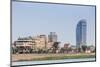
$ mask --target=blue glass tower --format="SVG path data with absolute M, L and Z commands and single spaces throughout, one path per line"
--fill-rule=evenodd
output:
M 87 37 L 86 33 L 87 25 L 86 20 L 82 19 L 82 21 L 81 19 L 77 25 L 76 30 L 76 47 L 80 53 L 82 46 L 82 45 L 86 45 L 86 35 Z

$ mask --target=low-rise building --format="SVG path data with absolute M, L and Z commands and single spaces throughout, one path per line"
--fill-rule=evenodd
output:
M 42 50 L 46 49 L 47 41 L 46 35 L 38 35 L 40 36 L 36 36 L 34 39 L 35 43 L 35 48 L 38 49 L 42 49 Z
M 29 52 L 32 51 L 32 52 L 37 52 L 40 51 L 40 52 L 43 52 L 43 51 L 48 51 L 48 50 L 51 50 L 54 49 L 53 47 L 54 47 L 54 44 L 57 42 L 57 37 L 56 37 L 57 35 L 54 35 L 52 33 L 50 33 L 50 37 L 47 38 L 46 35 L 43 34 L 43 35 L 38 35 L 38 36 L 31 37 L 30 35 L 29 37 L 19 37 L 16 41 L 13 42 L 15 43 L 15 46 L 17 48 L 19 52 Z M 52 35 L 52 36 L 51 36 Z M 57 45 L 58 45 L 58 44 Z

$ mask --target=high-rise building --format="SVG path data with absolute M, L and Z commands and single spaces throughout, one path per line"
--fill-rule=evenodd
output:
M 80 52 L 82 48 L 82 45 L 86 45 L 86 38 L 87 34 L 86 36 L 87 23 L 86 20 L 82 19 L 82 21 L 81 19 L 77 25 L 76 30 L 76 47 Z
M 48 36 L 48 42 L 57 42 L 57 34 L 54 32 L 50 32 L 50 34 Z

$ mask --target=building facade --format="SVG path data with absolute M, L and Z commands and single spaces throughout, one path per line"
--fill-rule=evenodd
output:
M 32 51 L 32 52 L 37 52 L 38 53 L 38 52 L 45 52 L 45 51 L 51 50 L 53 48 L 53 45 L 57 42 L 57 36 L 55 32 L 50 32 L 50 35 L 48 35 L 48 37 L 46 35 L 42 34 L 41 35 L 38 35 L 33 37 L 30 36 L 29 37 L 21 37 L 21 38 L 19 38 L 16 41 L 14 41 L 14 44 L 15 44 L 16 49 L 18 49 L 18 52 L 31 52 Z M 12 47 L 13 49 L 14 47 Z M 13 46 L 13 45 L 12 45 Z
M 50 32 L 50 34 L 48 36 L 48 42 L 57 42 L 57 34 L 54 32 Z
M 46 47 L 47 41 L 46 35 L 38 35 L 40 36 L 36 36 L 34 39 L 35 43 L 35 48 L 37 49 L 41 49 L 45 50 L 47 46 Z
M 77 47 L 78 51 L 81 51 L 82 47 L 82 45 L 86 45 L 86 35 L 87 37 L 86 33 L 87 29 L 87 24 L 86 20 L 82 19 L 82 21 L 81 19 L 77 25 L 76 30 L 76 49 Z

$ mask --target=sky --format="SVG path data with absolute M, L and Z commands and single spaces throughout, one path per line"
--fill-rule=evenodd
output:
M 25 37 L 32 36 L 36 36 L 40 34 L 44 34 L 47 35 L 51 32 L 56 32 L 56 33 L 58 36 L 58 41 L 62 42 L 61 43 L 60 45 L 62 46 L 65 43 L 70 43 L 72 45 L 76 45 L 76 28 L 77 24 L 81 19 L 85 19 L 87 23 L 87 45 L 94 45 L 95 43 L 95 7 L 93 6 L 87 6 L 71 5 L 63 5 L 42 3 L 38 3 L 22 2 L 14 2 L 16 1 L 12 2 L 12 41 L 18 40 L 16 39 L 19 37 Z

